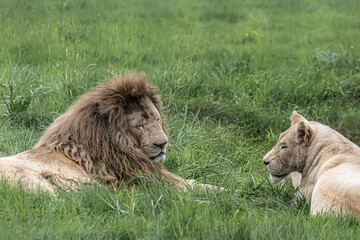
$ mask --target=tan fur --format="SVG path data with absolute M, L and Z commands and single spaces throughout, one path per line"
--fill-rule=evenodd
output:
M 166 124 L 161 113 L 161 102 L 159 97 L 156 93 L 157 88 L 147 82 L 145 76 L 138 76 L 134 73 L 123 77 L 119 77 L 110 83 L 104 84 L 80 97 L 78 101 L 54 121 L 46 131 L 33 149 L 10 157 L 0 158 L 0 175 L 12 181 L 18 182 L 31 189 L 40 189 L 52 191 L 58 187 L 69 189 L 96 180 L 106 181 L 110 185 L 128 184 L 136 184 L 139 176 L 144 176 L 140 179 L 149 179 L 160 178 L 171 183 L 179 183 L 181 188 L 186 188 L 188 182 L 165 169 L 163 165 L 167 146 L 168 136 L 166 130 Z
M 307 200 L 311 208 L 311 214 L 326 213 L 345 214 L 351 212 L 360 217 L 360 148 L 337 132 L 329 127 L 316 122 L 307 121 L 304 117 L 294 111 L 292 117 L 292 122 L 291 126 L 288 130 L 281 134 L 277 144 L 266 155 L 263 160 L 267 167 L 272 181 L 277 182 L 281 181 L 285 178 L 296 187 Z

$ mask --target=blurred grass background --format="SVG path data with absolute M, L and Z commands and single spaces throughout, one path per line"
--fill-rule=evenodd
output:
M 293 201 L 294 188 L 269 184 L 267 172 L 261 161 L 263 156 L 272 146 L 281 132 L 288 128 L 292 111 L 296 110 L 307 118 L 329 125 L 356 143 L 360 144 L 360 36 L 359 1 L 311 0 L 255 0 L 235 1 L 205 0 L 195 1 L 151 0 L 119 1 L 1 0 L 0 6 L 0 156 L 11 155 L 31 148 L 51 122 L 71 105 L 83 93 L 102 81 L 107 81 L 118 74 L 136 71 L 147 74 L 149 81 L 159 87 L 168 121 L 171 143 L 165 166 L 180 176 L 226 187 L 230 191 L 221 193 L 197 192 L 179 193 L 161 183 L 132 190 L 124 189 L 115 192 L 104 189 L 92 188 L 54 198 L 45 193 L 33 194 L 21 189 L 13 189 L 3 182 L 0 188 L 0 235 L 9 238 L 55 238 L 194 239 L 264 239 L 285 238 L 300 239 L 359 238 L 357 220 L 326 217 L 310 218 L 307 203 Z M 135 207 L 128 205 L 135 201 Z

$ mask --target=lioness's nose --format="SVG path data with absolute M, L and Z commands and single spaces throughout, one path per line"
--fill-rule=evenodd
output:
M 265 165 L 269 165 L 267 164 L 271 163 L 264 158 L 263 161 Z
M 167 141 L 163 141 L 165 142 L 158 143 L 154 143 L 155 146 L 160 148 L 161 149 L 166 145 Z

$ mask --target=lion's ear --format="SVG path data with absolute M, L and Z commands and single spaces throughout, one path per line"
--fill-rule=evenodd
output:
M 299 114 L 295 111 L 293 111 L 293 113 L 290 119 L 291 119 L 291 125 L 298 123 L 302 121 L 307 121 L 303 116 Z
M 305 143 L 306 146 L 310 144 L 311 141 L 314 136 L 315 131 L 314 130 L 309 124 L 307 121 L 300 121 L 297 127 L 297 140 L 298 144 Z

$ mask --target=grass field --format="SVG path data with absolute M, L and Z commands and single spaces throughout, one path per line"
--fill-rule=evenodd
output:
M 0 238 L 5 239 L 331 239 L 360 239 L 359 223 L 356 219 L 324 216 L 311 217 L 306 201 L 295 201 L 293 187 L 271 184 L 261 158 L 276 142 L 278 135 L 290 125 L 290 115 L 294 109 L 308 118 L 331 126 L 359 145 L 360 141 L 360 2 L 356 0 L 243 0 L 201 0 L 197 1 L 151 0 L 109 0 L 105 1 L 85 0 L 70 1 L 52 0 L 0 0 L 0 156 L 8 156 L 31 148 L 51 122 L 71 105 L 79 95 L 92 88 L 96 83 L 133 70 L 147 74 L 149 81 L 159 87 L 168 121 L 171 143 L 165 166 L 179 176 L 225 187 L 229 190 L 222 192 L 191 191 L 187 193 L 178 192 L 160 182 L 150 186 L 114 191 L 97 187 L 88 188 L 72 193 L 59 192 L 57 198 L 45 193 L 34 194 L 19 188 L 10 187 L 4 180 L 0 185 Z

